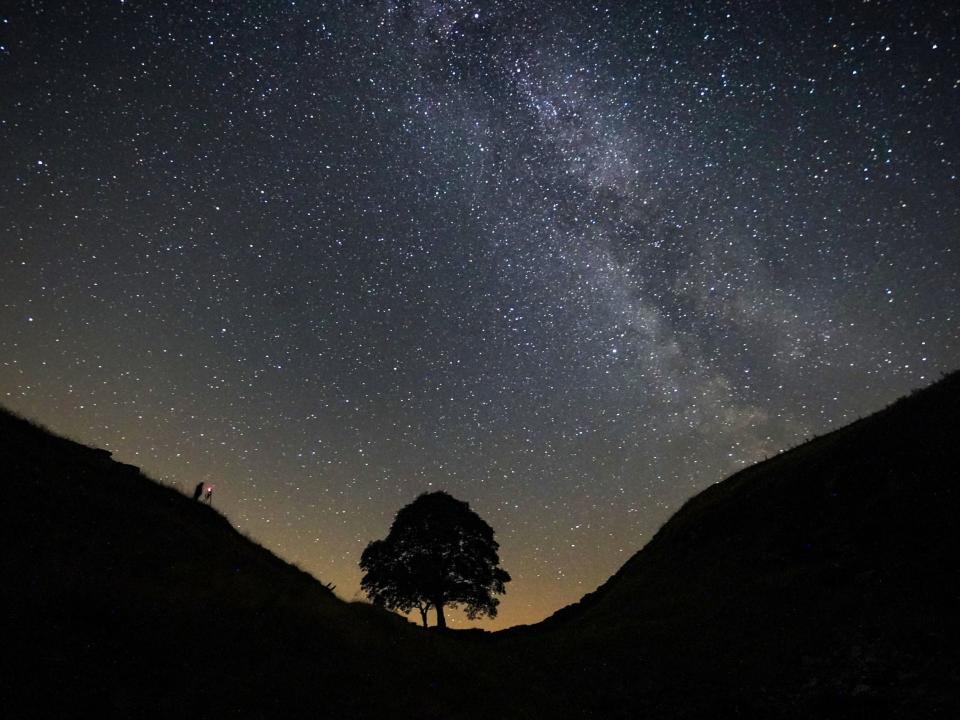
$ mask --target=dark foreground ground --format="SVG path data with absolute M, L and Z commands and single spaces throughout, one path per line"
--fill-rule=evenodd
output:
M 221 515 L 113 460 L 106 453 L 57 437 L 8 413 L 0 413 L 0 618 L 0 704 L 6 717 L 279 718 L 718 718 L 960 718 L 960 516 L 960 375 L 955 374 L 885 410 L 739 473 L 690 500 L 645 547 L 596 592 L 539 625 L 499 632 L 429 633 L 374 607 L 341 601 L 317 581 L 238 534 Z

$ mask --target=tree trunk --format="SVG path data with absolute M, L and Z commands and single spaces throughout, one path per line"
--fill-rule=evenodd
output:
M 427 614 L 428 607 L 421 606 L 418 608 L 421 616 L 423 627 L 427 627 L 428 623 L 428 619 Z
M 443 611 L 443 602 L 436 602 L 435 605 L 437 616 L 437 628 L 444 629 L 446 628 L 446 623 Z

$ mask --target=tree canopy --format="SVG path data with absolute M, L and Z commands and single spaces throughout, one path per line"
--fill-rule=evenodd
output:
M 505 584 L 511 580 L 509 574 L 499 566 L 498 546 L 492 528 L 465 503 L 442 491 L 423 494 L 398 512 L 387 537 L 370 543 L 361 555 L 360 566 L 364 573 L 360 586 L 375 604 L 406 613 L 418 608 L 424 627 L 427 623 L 427 610 L 434 608 L 438 627 L 446 627 L 444 608 L 462 606 L 470 619 L 482 616 L 496 617 L 499 600 L 493 596 L 505 593 Z

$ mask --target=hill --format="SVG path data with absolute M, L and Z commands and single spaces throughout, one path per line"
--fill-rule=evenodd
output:
M 960 464 L 960 373 L 866 418 L 744 470 L 689 500 L 634 557 L 597 591 L 538 625 L 498 632 L 426 632 L 370 605 L 342 602 L 320 583 L 237 533 L 219 513 L 151 480 L 103 452 L 55 436 L 9 413 L 0 413 L 3 525 L 0 607 L 4 620 L 2 705 L 20 717 L 338 717 L 455 718 L 960 717 L 956 688 L 960 686 L 957 468 Z
M 137 468 L 113 461 L 108 453 L 61 438 L 7 412 L 0 412 L 0 465 L 2 469 L 3 551 L 0 555 L 0 611 L 4 620 L 0 703 L 9 717 L 374 717 L 447 717 L 470 696 L 465 668 L 452 667 L 440 656 L 442 639 L 421 632 L 401 618 L 365 604 L 343 602 L 319 582 L 242 536 L 216 511 L 146 477 Z M 441 671 L 449 683 L 437 684 Z
M 561 706 L 587 708 L 604 717 L 710 717 L 960 717 L 960 598 L 958 468 L 960 464 L 960 374 L 954 374 L 880 412 L 733 475 L 689 500 L 634 557 L 597 591 L 539 625 L 516 632 L 530 659 L 550 657 L 549 676 L 577 677 L 574 687 L 561 687 Z

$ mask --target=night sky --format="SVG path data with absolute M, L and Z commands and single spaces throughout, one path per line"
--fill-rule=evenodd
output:
M 189 491 L 199 480 L 215 484 L 214 503 L 240 529 L 352 599 L 359 598 L 359 555 L 368 541 L 385 536 L 395 512 L 423 491 L 442 489 L 467 502 L 496 529 L 504 566 L 514 577 L 493 628 L 538 620 L 603 583 L 689 497 L 735 470 L 874 410 L 960 365 L 960 15 L 954 2 L 308 2 L 19 2 L 0 16 L 0 403 Z

